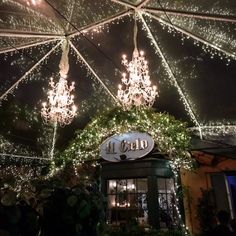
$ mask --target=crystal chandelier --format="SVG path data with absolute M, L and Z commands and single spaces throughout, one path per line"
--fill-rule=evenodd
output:
M 68 42 L 64 41 L 67 42 L 62 45 L 63 52 L 60 64 L 60 77 L 59 82 L 55 84 L 52 77 L 50 83 L 51 89 L 48 93 L 48 103 L 44 102 L 42 105 L 42 110 L 41 112 L 42 116 L 46 122 L 51 123 L 58 124 L 62 126 L 71 123 L 76 114 L 77 109 L 74 103 L 74 96 L 70 94 L 74 89 L 74 81 L 69 87 L 66 80 L 67 74 L 69 69 L 68 56 L 69 49 Z
M 123 73 L 122 80 L 122 85 L 119 83 L 117 96 L 119 100 L 125 109 L 129 109 L 133 106 L 137 107 L 144 106 L 150 107 L 154 104 L 155 99 L 158 95 L 157 88 L 156 86 L 151 86 L 151 83 L 149 73 L 148 64 L 144 56 L 144 52 L 142 51 L 139 52 L 137 48 L 137 24 L 135 18 L 134 35 L 134 44 L 135 46 L 132 58 L 132 61 L 128 62 L 125 54 L 122 58 L 122 64 L 126 67 L 128 74 L 128 78 L 126 73 Z

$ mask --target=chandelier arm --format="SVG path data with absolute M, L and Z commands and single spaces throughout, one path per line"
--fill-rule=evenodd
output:
M 151 31 L 143 17 L 140 13 L 138 14 L 151 40 L 153 45 L 161 57 L 163 64 L 165 67 L 171 80 L 172 84 L 176 87 L 179 94 L 189 115 L 193 122 L 201 129 L 201 126 L 196 117 L 188 101 L 183 92 L 176 79 L 172 70 L 165 57 L 157 43 L 153 36 L 152 32 Z
M 87 67 L 91 72 L 94 76 L 99 82 L 108 93 L 114 100 L 117 104 L 118 105 L 120 105 L 119 101 L 117 99 L 107 87 L 96 73 L 91 67 L 88 63 L 76 48 L 73 43 L 69 40 L 69 43 L 71 47 L 75 52 L 77 55 Z
M 36 63 L 23 75 L 20 79 L 16 82 L 5 92 L 0 96 L 0 102 L 11 92 L 15 91 L 14 90 L 20 83 L 21 82 L 25 79 L 26 79 L 28 75 L 38 67 L 52 52 L 63 42 L 61 41 L 56 45 L 47 53 Z
M 161 18 L 162 17 L 154 16 L 153 14 L 145 13 L 144 14 L 168 26 L 169 27 L 173 28 L 178 31 L 206 45 L 211 47 L 220 52 L 234 59 L 236 59 L 236 54 L 230 52 L 223 49 L 218 46 L 217 46 L 210 42 L 186 30 L 179 26 L 177 26 Z
M 64 28 L 59 24 L 57 23 L 59 22 L 54 21 L 53 18 L 49 18 L 45 15 L 41 13 L 38 11 L 34 10 L 34 9 L 29 7 L 25 5 L 24 5 L 18 1 L 6 0 L 5 1 L 11 4 L 15 5 L 20 8 L 22 8 L 28 11 L 29 13 L 34 14 L 38 17 L 42 18 L 48 22 L 49 22 L 53 25 L 57 27 L 57 28 L 61 30 L 62 29 Z
M 9 52 L 21 50 L 26 49 L 32 47 L 38 46 L 44 44 L 42 45 L 53 42 L 60 40 L 58 39 L 50 39 L 48 40 L 44 40 L 39 42 L 27 44 L 20 46 L 16 46 L 18 47 L 11 48 L 0 50 L 0 54 L 9 53 Z
M 142 8 L 142 10 L 147 12 L 154 13 L 165 13 L 169 15 L 180 16 L 189 17 L 199 19 L 209 20 L 222 21 L 234 23 L 236 23 L 236 17 L 234 16 L 221 15 L 217 14 L 201 13 L 193 12 L 181 11 L 177 10 L 165 9 L 154 8 L 144 7 L 146 8 Z
M 130 14 L 130 10 L 126 10 L 122 12 L 112 16 L 112 17 L 107 18 L 100 21 L 84 27 L 80 28 L 79 27 L 79 32 L 77 31 L 67 35 L 67 39 L 68 37 L 69 39 L 75 36 L 79 35 L 85 31 L 93 30 L 93 29 L 98 27 L 109 23 L 115 20 L 117 20 L 126 16 Z

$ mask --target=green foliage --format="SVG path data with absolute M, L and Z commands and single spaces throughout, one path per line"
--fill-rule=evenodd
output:
M 187 151 L 189 145 L 190 137 L 185 124 L 175 119 L 174 117 L 164 113 L 158 113 L 149 108 L 138 109 L 134 108 L 129 111 L 124 111 L 121 107 L 117 107 L 103 113 L 95 118 L 91 122 L 82 132 L 78 132 L 77 136 L 66 150 L 62 153 L 60 157 L 65 160 L 75 160 L 78 162 L 94 159 L 99 157 L 99 148 L 102 142 L 107 138 L 115 134 L 119 134 L 130 131 L 148 132 L 154 139 L 159 151 L 167 154 L 172 160 L 177 168 L 181 167 L 190 168 L 192 165 L 192 161 L 190 156 Z
M 164 231 L 152 229 L 146 229 L 140 226 L 136 223 L 135 224 L 133 219 L 131 219 L 130 223 L 127 225 L 123 227 L 121 227 L 115 228 L 109 225 L 104 225 L 100 226 L 100 231 L 98 235 L 101 236 L 182 236 L 184 235 L 182 231 L 176 230 L 172 230 Z
M 29 147 L 25 145 L 17 144 L 9 139 L 1 135 L 0 136 L 0 153 L 6 153 L 10 154 L 25 155 L 34 156 L 36 155 L 35 151 L 30 148 Z
M 71 189 L 54 187 L 51 192 L 51 195 L 46 199 L 46 203 L 44 205 L 44 211 L 42 216 L 44 224 L 43 225 L 43 235 L 79 235 L 86 232 L 90 236 L 89 232 L 96 232 L 96 226 L 99 221 L 103 219 L 103 199 L 96 185 L 86 186 L 79 185 L 72 188 Z M 60 210 L 60 214 L 58 214 L 58 210 Z
M 0 225 L 0 231 L 1 235 L 7 234 L 14 235 L 35 236 L 39 234 L 40 229 L 40 236 L 49 236 L 53 235 L 62 236 L 66 235 L 70 236 L 83 235 L 89 236 L 96 235 L 96 227 L 98 223 L 103 221 L 104 215 L 104 201 L 103 197 L 100 193 L 97 185 L 94 183 L 87 185 L 81 183 L 70 188 L 61 184 L 53 179 L 43 180 L 45 181 L 37 180 L 29 182 L 27 188 L 21 188 L 21 190 L 17 192 L 9 188 L 1 188 L 0 193 L 0 216 L 1 220 Z
M 0 200 L 1 198 L 0 207 L 0 216 L 1 220 L 0 225 L 0 235 L 32 235 L 32 236 L 36 235 L 39 229 L 39 223 L 38 216 L 37 212 L 33 208 L 17 195 L 17 193 L 9 189 L 2 189 L 0 192 Z
M 46 125 L 42 122 L 41 115 L 38 108 L 33 108 L 27 105 L 23 105 L 18 102 L 13 102 L 9 104 L 5 104 L 4 109 L 0 110 L 0 128 L 1 132 L 0 137 L 0 152 L 29 156 L 41 156 L 48 158 L 49 154 L 49 149 L 51 145 L 51 141 L 52 137 L 53 129 L 51 126 Z

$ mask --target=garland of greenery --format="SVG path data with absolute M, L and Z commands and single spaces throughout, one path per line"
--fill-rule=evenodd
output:
M 148 108 L 143 108 L 139 109 L 133 108 L 128 111 L 124 111 L 120 106 L 107 111 L 93 119 L 91 123 L 81 132 L 78 132 L 76 137 L 66 150 L 59 156 L 65 160 L 73 161 L 74 163 L 78 164 L 87 160 L 99 159 L 99 151 L 101 143 L 107 138 L 115 134 L 120 134 L 126 132 L 133 131 L 148 132 L 153 138 L 159 151 L 166 154 L 171 161 L 172 168 L 177 170 L 181 167 L 187 169 L 192 169 L 192 160 L 188 150 L 190 140 L 190 136 L 187 130 L 186 124 L 179 121 L 169 114 L 156 112 L 152 109 Z
M 4 137 L 5 136 L 0 135 L 0 154 L 15 154 L 20 155 L 33 156 L 37 156 L 37 154 L 31 150 L 26 146 L 25 146 L 18 144 L 13 143 L 15 142 L 10 141 Z

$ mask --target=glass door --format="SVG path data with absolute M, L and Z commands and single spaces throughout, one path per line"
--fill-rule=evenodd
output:
M 175 202 L 174 191 L 174 180 L 171 178 L 158 178 L 157 181 L 158 189 L 158 193 L 159 213 L 159 217 L 160 227 L 163 228 L 175 228 L 178 224 L 177 213 L 174 206 Z

